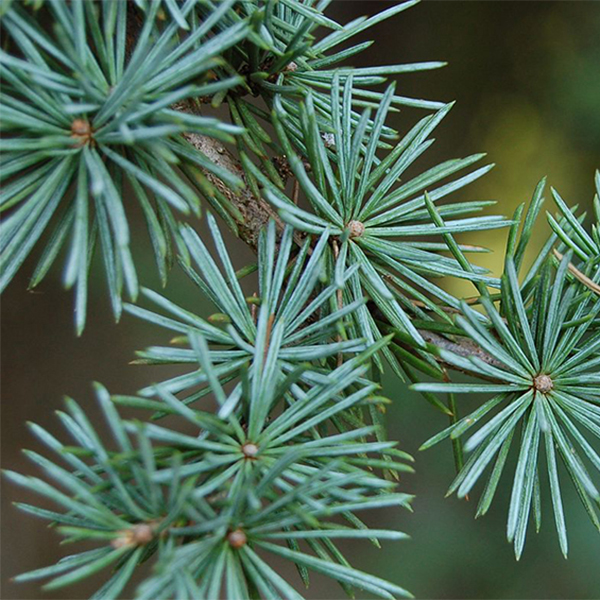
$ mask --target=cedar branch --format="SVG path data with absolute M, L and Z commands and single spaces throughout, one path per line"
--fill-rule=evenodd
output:
M 239 190 L 232 190 L 213 174 L 206 171 L 204 173 L 212 184 L 235 206 L 243 217 L 243 221 L 238 224 L 238 235 L 253 251 L 257 253 L 259 233 L 267 224 L 270 219 L 274 219 L 279 229 L 283 230 L 283 224 L 279 216 L 265 200 L 257 197 L 252 193 L 247 185 Z M 196 149 L 200 151 L 216 165 L 226 169 L 245 181 L 244 171 L 240 163 L 228 149 L 219 141 L 209 137 L 198 134 L 186 134 L 186 138 Z M 445 350 L 453 352 L 463 357 L 474 356 L 493 366 L 503 366 L 496 358 L 486 352 L 474 342 L 467 338 L 459 338 L 452 340 L 431 331 L 420 329 L 419 332 L 425 341 Z M 441 366 L 456 371 L 458 369 L 440 357 L 435 357 Z

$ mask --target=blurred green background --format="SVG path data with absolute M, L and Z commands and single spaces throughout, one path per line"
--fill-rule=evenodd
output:
M 538 180 L 545 174 L 570 204 L 589 205 L 593 194 L 593 172 L 600 164 L 600 2 L 427 1 L 370 32 L 378 42 L 354 62 L 361 65 L 441 59 L 450 62 L 444 70 L 401 77 L 398 94 L 447 101 L 456 99 L 458 103 L 436 133 L 438 141 L 417 166 L 420 170 L 447 159 L 486 150 L 497 168 L 459 195 L 465 199 L 498 199 L 500 213 L 511 214 L 518 203 L 528 200 Z M 354 564 L 393 580 L 422 598 L 600 598 L 600 538 L 589 522 L 574 492 L 564 485 L 571 551 L 568 562 L 559 553 L 547 492 L 543 494 L 544 522 L 539 536 L 531 532 L 524 556 L 518 564 L 505 540 L 508 476 L 489 515 L 476 523 L 473 518 L 476 503 L 443 498 L 454 473 L 450 447 L 442 445 L 423 454 L 416 451 L 421 442 L 446 425 L 446 418 L 395 381 L 387 380 L 386 393 L 395 400 L 388 414 L 390 438 L 400 440 L 402 448 L 416 455 L 416 474 L 403 478 L 402 489 L 417 495 L 414 514 L 393 512 L 378 516 L 378 526 L 396 527 L 409 533 L 414 539 L 378 550 L 366 544 L 346 548 Z M 168 375 L 169 369 L 127 366 L 137 348 L 167 342 L 170 335 L 125 315 L 119 327 L 113 323 L 98 268 L 92 283 L 88 325 L 81 339 L 74 338 L 71 296 L 61 291 L 58 270 L 36 292 L 25 291 L 34 262 L 30 260 L 2 298 L 2 467 L 33 473 L 34 469 L 20 454 L 22 446 L 40 449 L 24 424 L 28 419 L 59 431 L 54 411 L 61 407 L 64 393 L 76 398 L 93 413 L 92 380 L 102 381 L 112 392 L 131 393 L 148 383 Z M 17 511 L 10 502 L 29 499 L 25 493 L 5 483 L 2 490 L 2 598 L 85 598 L 93 587 L 70 588 L 53 593 L 39 593 L 37 585 L 14 585 L 9 580 L 14 574 L 49 564 L 71 549 L 58 546 L 58 537 L 42 523 Z M 159 287 L 142 219 L 134 212 L 137 264 L 142 265 L 141 280 L 147 287 Z M 191 310 L 209 315 L 211 309 L 179 272 L 174 271 L 169 283 L 169 296 Z M 337 0 L 330 8 L 331 15 L 342 21 L 386 8 L 390 2 Z M 506 232 L 491 232 L 473 240 L 497 251 L 484 257 L 479 262 L 499 272 Z M 317 577 L 307 595 L 316 598 L 342 598 L 342 589 Z M 396 125 L 404 130 L 422 114 L 409 108 L 398 115 Z M 251 258 L 243 243 L 232 239 L 233 254 L 239 267 Z M 534 243 L 540 246 L 548 230 L 541 222 Z

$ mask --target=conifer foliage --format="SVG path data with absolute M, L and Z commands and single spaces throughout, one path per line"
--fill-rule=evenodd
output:
M 64 252 L 64 287 L 75 287 L 75 329 L 81 335 L 85 325 L 89 272 L 102 265 L 115 318 L 125 311 L 175 336 L 169 346 L 153 346 L 137 353 L 139 364 L 181 364 L 182 374 L 144 388 L 135 396 L 112 395 L 98 383 L 94 389 L 106 423 L 93 424 L 82 406 L 70 398 L 58 416 L 68 438 L 29 425 L 54 457 L 28 452 L 42 476 L 6 472 L 8 479 L 43 497 L 43 507 L 20 503 L 20 508 L 52 523 L 67 542 L 93 542 L 96 549 L 75 551 L 55 564 L 17 576 L 18 581 L 44 579 L 46 589 L 61 588 L 103 571 L 106 583 L 90 597 L 111 599 L 126 593 L 137 598 L 300 598 L 315 574 L 335 579 L 350 597 L 358 590 L 383 598 L 411 596 L 405 589 L 349 564 L 346 549 L 362 540 L 378 547 L 407 537 L 398 531 L 370 527 L 368 511 L 378 509 L 380 523 L 393 507 L 410 508 L 411 496 L 398 488 L 414 459 L 385 437 L 385 405 L 402 401 L 402 386 L 411 385 L 435 408 L 449 416 L 453 424 L 423 444 L 422 450 L 450 438 L 458 472 L 449 490 L 463 497 L 485 478 L 477 515 L 487 512 L 503 477 L 512 479 L 506 532 L 520 558 L 531 522 L 539 531 L 544 497 L 549 494 L 561 551 L 568 554 L 567 525 L 560 486 L 569 477 L 594 525 L 600 531 L 600 173 L 596 172 L 593 215 L 579 214 L 553 189 L 554 210 L 546 214 L 553 234 L 530 266 L 524 256 L 542 209 L 545 180 L 511 218 L 480 213 L 491 203 L 467 200 L 464 188 L 491 169 L 480 154 L 446 161 L 405 180 L 405 173 L 432 144 L 430 137 L 452 105 L 396 95 L 395 76 L 444 66 L 436 62 L 352 68 L 352 58 L 371 44 L 353 38 L 414 5 L 412 0 L 343 25 L 327 17 L 327 0 L 137 0 L 133 2 L 4 2 L 0 21 L 6 42 L 0 52 L 2 157 L 0 290 L 6 287 L 31 253 L 39 252 L 30 287 L 37 286 Z M 138 282 L 129 222 L 135 207 L 142 209 L 163 287 L 170 267 L 180 266 L 198 289 L 195 302 L 212 302 L 217 312 L 205 319 Z M 506 227 L 508 235 L 504 272 L 494 275 L 472 261 L 484 248 L 460 243 L 460 234 Z M 227 227 L 256 250 L 257 262 L 235 271 L 223 230 Z M 400 108 L 420 112 L 409 132 L 395 132 L 388 117 Z M 467 301 L 446 291 L 442 277 L 471 281 L 476 294 Z M 387 367 L 398 377 L 398 392 L 386 399 L 378 381 Z M 472 392 L 486 395 L 474 412 L 460 417 L 461 397 Z M 292 563 L 298 574 L 277 572 L 272 559 Z M 210 237 L 197 234 L 198 218 L 207 221 Z

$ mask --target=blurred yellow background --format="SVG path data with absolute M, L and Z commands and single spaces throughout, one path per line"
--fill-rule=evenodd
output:
M 443 59 L 450 65 L 439 71 L 405 76 L 399 79 L 398 94 L 458 103 L 436 133 L 437 142 L 417 166 L 419 171 L 444 160 L 486 150 L 495 170 L 454 197 L 498 200 L 496 211 L 509 216 L 519 203 L 529 199 L 538 180 L 545 174 L 569 204 L 589 206 L 593 195 L 593 173 L 600 163 L 600 2 L 426 1 L 391 21 L 379 25 L 368 34 L 378 42 L 354 61 L 358 66 Z M 446 425 L 446 418 L 395 381 L 389 380 L 385 391 L 394 401 L 388 415 L 390 438 L 400 440 L 402 448 L 416 455 L 416 475 L 403 478 L 402 490 L 417 494 L 413 514 L 392 512 L 378 516 L 378 526 L 397 527 L 413 536 L 412 541 L 384 545 L 383 551 L 360 542 L 347 549 L 355 565 L 392 579 L 421 598 L 600 598 L 600 537 L 590 524 L 574 492 L 565 484 L 565 500 L 571 550 L 569 561 L 562 559 L 555 536 L 547 488 L 543 490 L 543 522 L 541 534 L 530 533 L 524 556 L 518 564 L 505 540 L 508 476 L 488 517 L 474 523 L 475 501 L 460 502 L 442 497 L 454 474 L 450 448 L 442 445 L 422 454 L 416 450 L 425 439 Z M 61 406 L 63 393 L 76 398 L 93 413 L 92 380 L 99 380 L 112 392 L 131 393 L 150 382 L 166 377 L 171 369 L 127 366 L 137 348 L 168 342 L 169 334 L 125 315 L 117 327 L 113 322 L 99 269 L 94 269 L 87 327 L 81 339 L 74 338 L 71 295 L 60 290 L 60 272 L 56 269 L 38 292 L 25 292 L 35 262 L 30 259 L 2 299 L 2 467 L 33 473 L 35 468 L 19 453 L 23 446 L 40 449 L 24 424 L 31 419 L 58 433 L 60 427 L 53 412 Z M 58 546 L 58 537 L 41 522 L 12 508 L 11 501 L 29 499 L 25 493 L 5 483 L 2 490 L 2 598 L 81 598 L 91 594 L 93 587 L 80 587 L 42 594 L 36 584 L 15 586 L 8 579 L 21 572 L 46 565 L 71 549 Z M 143 284 L 159 289 L 149 242 L 145 236 L 143 219 L 134 212 L 135 255 Z M 169 284 L 169 297 L 201 315 L 212 311 L 181 273 L 173 271 Z M 330 15 L 343 22 L 365 13 L 373 14 L 391 3 L 337 0 L 330 8 Z M 468 239 L 497 251 L 480 257 L 480 263 L 499 273 L 506 232 L 489 232 Z M 343 590 L 316 577 L 307 597 L 342 598 Z M 407 108 L 397 117 L 396 126 L 404 130 L 423 114 Z M 241 241 L 231 240 L 238 266 L 251 258 Z M 540 221 L 532 249 L 542 244 L 549 229 Z M 547 210 L 554 210 L 547 194 Z

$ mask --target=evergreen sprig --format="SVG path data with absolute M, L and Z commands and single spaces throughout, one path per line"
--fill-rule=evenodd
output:
M 455 317 L 457 327 L 495 360 L 487 362 L 476 356 L 465 357 L 430 345 L 430 350 L 451 365 L 479 379 L 476 383 L 449 382 L 413 384 L 413 389 L 428 392 L 444 392 L 450 394 L 484 393 L 493 396 L 476 409 L 424 443 L 423 450 L 447 438 L 457 440 L 476 425 L 480 428 L 468 438 L 463 449 L 472 454 L 460 469 L 448 492 L 463 497 L 469 494 L 488 466 L 494 463 L 477 510 L 477 516 L 485 515 L 491 504 L 513 443 L 519 446 L 508 516 L 507 536 L 514 545 L 517 558 L 522 555 L 528 524 L 532 516 L 538 531 L 541 523 L 539 461 L 544 447 L 556 526 L 562 552 L 566 556 L 568 548 L 557 462 L 559 455 L 593 523 L 600 529 L 600 523 L 596 511 L 600 503 L 600 495 L 586 465 L 600 471 L 600 457 L 593 444 L 600 438 L 600 379 L 598 372 L 600 357 L 600 295 L 573 275 L 572 250 L 565 254 L 556 266 L 554 256 L 545 251 L 519 284 L 518 267 L 541 205 L 542 181 L 533 200 L 520 240 L 514 235 L 510 239 L 500 296 L 496 299 L 484 291 L 479 300 L 486 318 L 462 301 L 460 315 Z
M 4 2 L 0 14 L 6 42 L 0 53 L 2 158 L 0 289 L 5 288 L 38 242 L 47 243 L 30 285 L 38 285 L 67 245 L 64 284 L 76 288 L 76 329 L 80 334 L 85 324 L 89 268 L 99 245 L 114 313 L 127 312 L 177 334 L 170 345 L 138 351 L 138 364 L 182 364 L 188 371 L 128 395 L 111 395 L 99 384 L 95 388 L 112 444 L 73 399 L 59 417 L 73 441 L 68 445 L 34 423 L 30 428 L 60 460 L 29 452 L 45 478 L 8 473 L 9 479 L 44 498 L 44 507 L 20 504 L 25 511 L 52 522 L 67 543 L 95 542 L 98 548 L 75 553 L 50 566 L 17 577 L 18 582 L 49 577 L 48 589 L 76 583 L 105 568 L 111 572 L 93 598 L 120 597 L 139 566 L 143 571 L 136 598 L 300 598 L 295 584 L 273 570 L 272 556 L 292 562 L 307 587 L 310 570 L 334 578 L 351 597 L 356 588 L 386 599 L 409 594 L 401 587 L 352 567 L 339 540 L 394 540 L 406 537 L 402 532 L 370 528 L 356 512 L 410 504 L 411 496 L 395 491 L 399 475 L 411 471 L 411 457 L 386 438 L 380 378 L 385 362 L 452 422 L 422 447 L 450 438 L 458 473 L 449 490 L 464 498 L 492 467 L 476 513 L 485 514 L 495 495 L 512 446 L 518 446 L 506 532 L 520 558 L 531 516 L 540 528 L 543 453 L 561 550 L 568 552 L 558 461 L 559 456 L 594 525 L 600 530 L 600 493 L 592 472 L 600 469 L 600 172 L 596 173 L 592 226 L 552 190 L 558 213 L 547 215 L 553 232 L 528 269 L 524 258 L 542 207 L 545 179 L 537 186 L 528 210 L 521 204 L 511 219 L 478 214 L 492 202 L 446 200 L 492 168 L 474 166 L 484 154 L 449 160 L 403 180 L 433 142 L 430 137 L 453 105 L 399 96 L 389 79 L 404 73 L 439 68 L 439 62 L 352 68 L 346 62 L 372 44 L 353 39 L 417 3 L 411 0 L 341 26 L 324 13 L 330 0 L 137 0 L 133 2 Z M 138 284 L 128 224 L 132 204 L 140 204 L 164 286 L 170 264 L 176 261 L 218 312 L 205 319 Z M 200 215 L 202 197 L 233 232 L 257 250 L 257 262 L 236 271 L 214 216 L 206 215 L 215 251 L 181 218 Z M 468 258 L 485 248 L 458 243 L 457 235 L 509 227 L 505 267 L 499 279 Z M 403 106 L 428 112 L 402 136 L 391 127 L 388 117 Z M 445 291 L 443 278 L 470 280 L 477 294 L 467 300 Z M 461 395 L 474 392 L 490 396 L 469 415 L 459 417 Z M 135 303 L 140 289 L 156 310 L 121 302 L 123 287 Z M 124 418 L 117 407 L 136 411 L 137 418 Z M 456 372 L 476 381 L 457 381 Z
M 282 219 L 305 233 L 318 234 L 326 230 L 338 239 L 329 252 L 333 267 L 343 273 L 348 265 L 360 267 L 344 291 L 345 304 L 367 295 L 395 330 L 408 333 L 414 344 L 423 345 L 423 338 L 413 323 L 415 319 L 431 320 L 430 312 L 450 322 L 440 303 L 457 309 L 459 301 L 431 281 L 432 277 L 459 277 L 491 285 L 499 285 L 485 270 L 475 266 L 466 271 L 456 259 L 444 257 L 445 243 L 430 241 L 431 235 L 450 234 L 504 227 L 512 221 L 496 216 L 481 216 L 448 220 L 442 228 L 432 219 L 425 200 L 424 191 L 475 163 L 482 155 L 448 161 L 430 169 L 393 189 L 402 174 L 430 145 L 429 135 L 452 107 L 446 106 L 434 115 L 425 117 L 382 158 L 377 157 L 384 125 L 393 97 L 393 85 L 389 87 L 374 118 L 372 130 L 367 131 L 370 109 L 365 110 L 356 128 L 352 124 L 353 75 L 348 76 L 342 89 L 339 77 L 334 75 L 331 91 L 332 105 L 336 106 L 342 96 L 344 111 L 333 110 L 329 132 L 320 130 L 312 94 L 308 93 L 305 104 L 301 102 L 302 130 L 293 146 L 282 124 L 288 117 L 280 98 L 276 98 L 272 119 L 291 169 L 313 212 L 300 207 L 253 165 L 242 151 L 242 165 L 264 186 L 265 197 L 277 208 Z M 485 174 L 492 167 L 487 165 L 433 189 L 429 196 L 433 201 L 438 201 Z M 371 343 L 383 335 L 379 325 L 367 309 L 356 311 L 355 329 Z M 455 217 L 477 212 L 494 203 L 485 201 L 444 204 L 438 208 L 439 215 Z M 388 349 L 385 355 L 401 377 L 399 361 Z M 299 145 L 311 168 L 310 175 L 295 150 Z M 463 246 L 464 252 L 482 252 L 483 248 Z
M 89 266 L 99 237 L 113 311 L 118 320 L 121 313 L 122 286 L 135 301 L 139 286 L 131 250 L 125 195 L 133 195 L 143 209 L 163 285 L 175 252 L 184 253 L 176 224 L 177 214 L 200 214 L 199 192 L 232 224 L 243 218 L 223 193 L 205 178 L 208 171 L 233 190 L 241 184 L 239 177 L 219 167 L 182 138 L 181 133 L 206 135 L 230 143 L 240 134 L 244 145 L 265 159 L 261 144 L 271 139 L 253 115 L 254 105 L 243 100 L 243 93 L 261 94 L 268 102 L 276 89 L 281 97 L 300 97 L 308 90 L 328 86 L 335 72 L 327 68 L 365 48 L 368 43 L 332 56 L 327 53 L 357 34 L 415 4 L 411 0 L 369 19 L 359 19 L 343 27 L 321 14 L 327 3 L 268 2 L 263 9 L 253 2 L 226 1 L 216 4 L 207 0 L 182 2 L 139 2 L 142 18 L 126 3 L 89 3 L 34 5 L 36 19 L 25 6 L 6 6 L 2 20 L 10 47 L 0 55 L 0 76 L 3 82 L 1 127 L 8 135 L 2 146 L 4 188 L 0 197 L 0 211 L 8 210 L 0 252 L 0 289 L 4 289 L 51 223 L 55 226 L 29 285 L 35 288 L 43 279 L 70 236 L 71 242 L 64 274 L 65 287 L 76 287 L 76 326 L 80 334 L 85 324 Z M 376 85 L 395 73 L 440 67 L 440 62 L 377 68 L 377 75 L 357 75 L 356 80 L 366 86 Z M 200 114 L 196 99 L 206 99 L 217 107 L 233 89 L 228 101 L 234 124 Z M 276 86 L 268 80 L 281 69 L 289 71 L 289 86 Z M 393 97 L 391 102 L 432 108 L 440 104 Z M 322 25 L 334 31 L 316 44 L 312 30 Z M 328 93 L 314 92 L 326 114 L 330 110 Z M 377 102 L 381 93 L 362 90 L 362 95 Z M 262 160 L 271 176 L 278 176 L 269 160 Z M 43 29 L 44 18 L 53 22 L 50 34 Z M 192 100 L 184 113 L 173 108 Z M 289 111 L 295 102 L 287 101 Z
M 278 240 L 274 222 L 261 234 L 259 242 L 258 291 L 253 297 L 245 296 L 214 218 L 208 214 L 208 221 L 222 265 L 221 271 L 202 241 L 191 228 L 186 227 L 182 234 L 189 256 L 200 272 L 184 264 L 184 269 L 201 290 L 205 297 L 213 302 L 219 311 L 206 320 L 185 310 L 152 291 L 143 288 L 143 294 L 168 313 L 167 317 L 134 305 L 127 305 L 126 310 L 134 315 L 183 335 L 172 340 L 189 348 L 153 347 L 138 354 L 142 363 L 192 363 L 198 370 L 163 383 L 163 387 L 176 394 L 206 382 L 194 342 L 185 335 L 191 329 L 198 330 L 213 347 L 209 348 L 209 359 L 215 364 L 219 379 L 224 383 L 239 378 L 251 358 L 253 369 L 262 370 L 269 351 L 276 352 L 278 367 L 284 375 L 298 377 L 300 381 L 322 381 L 327 375 L 327 360 L 362 351 L 366 348 L 365 340 L 348 338 L 342 324 L 364 301 L 359 301 L 337 309 L 336 296 L 356 268 L 341 274 L 340 280 L 322 282 L 326 274 L 324 258 L 329 236 L 326 232 L 314 243 L 307 237 L 299 253 L 292 257 L 293 228 L 287 227 Z M 302 371 L 307 361 L 321 364 L 326 375 L 318 376 L 312 371 Z M 199 392 L 194 392 L 189 401 L 198 397 Z M 141 393 L 152 393 L 151 387 Z
M 118 449 L 107 448 L 79 405 L 68 399 L 68 412 L 58 414 L 77 445 L 66 446 L 36 424 L 32 431 L 67 463 L 70 471 L 34 452 L 29 455 L 54 483 L 9 472 L 9 478 L 61 506 L 63 513 L 21 504 L 22 509 L 53 522 L 69 543 L 88 540 L 104 542 L 99 549 L 70 555 L 56 565 L 19 576 L 19 581 L 53 576 L 48 589 L 69 585 L 113 564 L 113 575 L 92 598 L 114 598 L 124 589 L 136 566 L 156 555 L 154 572 L 144 580 L 135 597 L 214 598 L 224 590 L 230 598 L 247 598 L 256 590 L 268 597 L 302 597 L 255 552 L 260 549 L 293 561 L 308 586 L 308 570 L 323 573 L 340 582 L 347 592 L 356 587 L 385 598 L 410 595 L 400 587 L 352 568 L 333 540 L 365 538 L 379 546 L 378 539 L 404 539 L 400 532 L 369 529 L 354 513 L 359 510 L 408 505 L 410 496 L 393 492 L 396 483 L 375 473 L 411 471 L 403 461 L 411 457 L 394 449 L 395 443 L 372 440 L 376 425 L 336 432 L 335 417 L 369 403 L 377 386 L 363 380 L 372 348 L 339 366 L 323 383 L 303 384 L 277 376 L 277 351 L 268 351 L 263 369 L 249 368 L 243 385 L 226 394 L 218 380 L 201 333 L 190 331 L 211 391 L 220 407 L 231 407 L 224 415 L 191 408 L 159 384 L 155 388 L 156 399 L 110 395 L 97 385 L 98 398 Z M 194 431 L 185 433 L 163 425 L 122 420 L 113 403 L 179 415 Z M 261 364 L 262 348 L 252 357 Z
M 144 13 L 139 33 L 132 41 L 132 23 L 138 23 L 125 2 L 50 3 L 34 18 L 18 2 L 1 18 L 10 50 L 0 50 L 0 75 L 2 83 L 1 129 L 3 133 L 0 210 L 10 211 L 4 220 L 0 252 L 0 290 L 5 288 L 46 229 L 53 224 L 53 232 L 29 285 L 38 286 L 70 237 L 70 247 L 63 277 L 66 287 L 76 286 L 76 325 L 80 334 L 85 324 L 89 266 L 98 240 L 101 249 L 114 315 L 120 317 L 122 285 L 133 300 L 138 295 L 138 281 L 130 247 L 128 195 L 136 198 L 144 213 L 163 284 L 173 255 L 173 240 L 183 252 L 173 212 L 200 214 L 199 191 L 217 200 L 200 168 L 216 174 L 229 186 L 240 186 L 239 178 L 219 168 L 185 142 L 180 134 L 194 132 L 231 142 L 241 128 L 212 117 L 175 111 L 173 104 L 200 96 L 225 92 L 241 80 L 238 75 L 212 80 L 214 69 L 225 64 L 223 54 L 247 35 L 249 23 L 241 22 L 215 34 L 216 26 L 233 2 L 227 1 L 200 23 L 189 1 L 177 10 L 178 19 L 166 20 L 161 3 L 152 2 Z M 49 33 L 44 30 L 42 14 L 53 23 Z M 190 34 L 182 37 L 183 23 Z
M 415 5 L 415 0 L 399 3 L 369 18 L 360 17 L 343 26 L 323 14 L 331 0 L 301 2 L 282 0 L 281 2 L 266 1 L 261 11 L 254 2 L 241 2 L 238 13 L 230 11 L 231 24 L 237 23 L 244 14 L 257 25 L 258 43 L 256 37 L 248 36 L 244 43 L 237 46 L 235 62 L 239 71 L 245 74 L 252 95 L 260 97 L 270 110 L 276 100 L 284 106 L 289 116 L 284 125 L 296 140 L 302 136 L 302 114 L 299 102 L 307 95 L 311 95 L 320 123 L 331 133 L 330 117 L 333 112 L 342 110 L 344 99 L 330 95 L 329 90 L 336 78 L 344 82 L 350 77 L 354 80 L 354 95 L 346 109 L 350 113 L 351 127 L 357 127 L 362 115 L 353 108 L 377 107 L 384 97 L 384 93 L 378 89 L 390 76 L 439 68 L 446 64 L 438 61 L 359 68 L 344 68 L 340 64 L 368 48 L 373 42 L 367 41 L 348 46 L 348 42 L 378 24 Z M 246 129 L 237 140 L 240 149 L 259 158 L 264 169 L 275 182 L 281 183 L 281 178 L 271 161 L 269 151 L 283 152 L 279 141 L 271 136 L 264 126 L 272 123 L 271 115 L 243 92 L 230 95 L 228 102 L 232 120 Z M 389 97 L 390 111 L 397 111 L 399 106 L 414 107 L 429 110 L 442 109 L 443 103 L 410 98 L 393 94 Z M 382 139 L 393 139 L 396 132 L 388 125 L 383 125 L 381 132 Z M 369 119 L 366 125 L 367 131 L 376 125 Z

